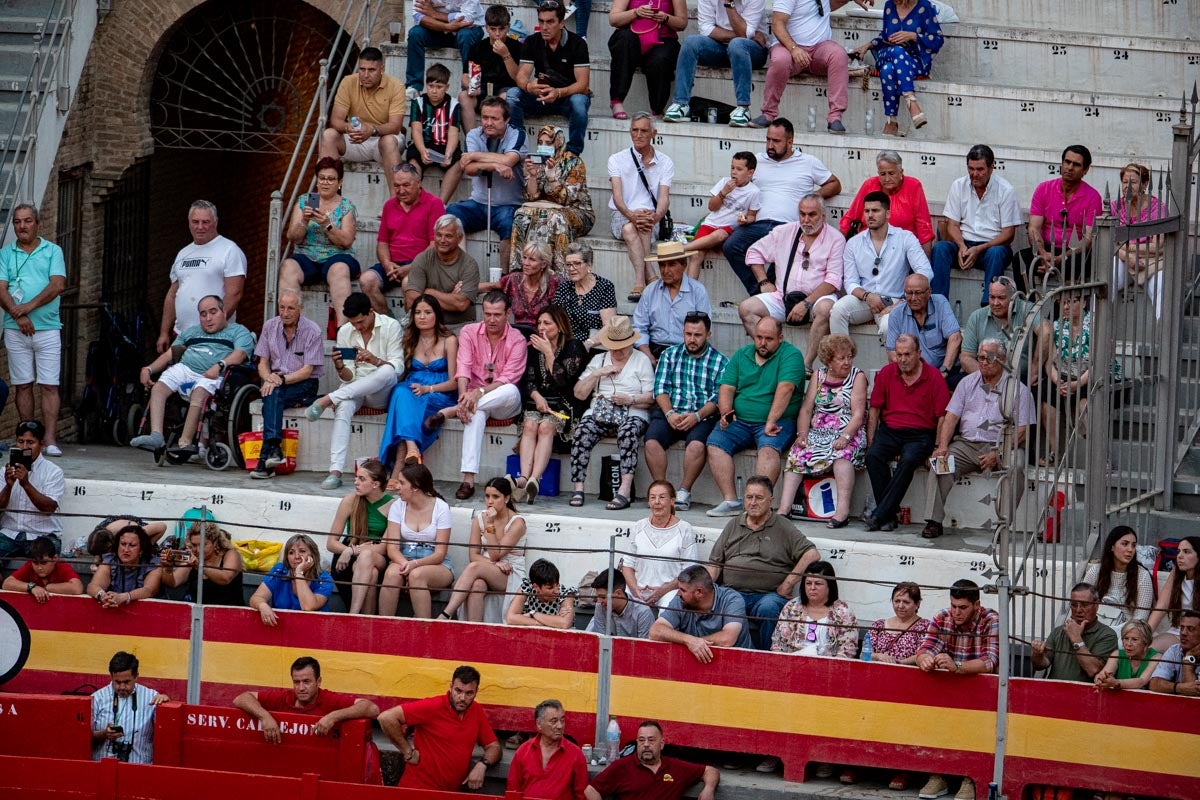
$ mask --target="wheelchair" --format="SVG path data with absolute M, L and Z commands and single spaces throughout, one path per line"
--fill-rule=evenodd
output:
M 261 399 L 260 380 L 256 369 L 248 364 L 231 365 L 224 373 L 217 390 L 208 400 L 202 412 L 197 432 L 197 443 L 205 447 L 204 462 L 209 469 L 221 471 L 233 466 L 245 468 L 238 440 L 239 434 L 252 431 L 251 404 Z M 167 400 L 164 417 L 164 446 L 154 452 L 156 463 L 160 466 L 183 464 L 187 461 L 171 455 L 171 451 L 177 444 L 185 422 L 189 403 L 176 392 Z M 149 430 L 148 408 L 140 426 L 142 432 Z

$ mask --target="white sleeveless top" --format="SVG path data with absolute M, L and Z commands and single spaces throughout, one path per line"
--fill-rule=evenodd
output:
M 519 574 L 520 578 L 524 578 L 526 574 L 525 553 L 525 536 L 523 536 L 500 561 L 508 562 L 513 569 L 513 574 Z M 514 514 L 505 526 L 502 535 L 507 532 L 509 527 L 517 520 L 525 520 L 522 515 Z M 481 530 L 484 526 L 481 510 L 477 516 L 480 522 Z M 485 545 L 482 549 L 483 554 L 487 555 L 487 549 Z
M 635 522 L 628 547 L 633 555 L 622 557 L 622 565 L 627 565 L 634 569 L 639 584 L 645 586 L 660 586 L 675 579 L 683 569 L 697 561 L 698 557 L 696 535 L 690 523 L 680 519 L 671 527 L 661 528 L 653 526 L 649 517 Z

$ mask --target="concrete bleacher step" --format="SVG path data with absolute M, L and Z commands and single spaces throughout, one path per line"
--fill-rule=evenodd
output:
M 1196 17 L 1194 4 L 1186 0 L 1152 0 L 1148 2 L 1130 2 L 1126 0 L 1062 0 L 1050 4 L 1040 0 L 955 0 L 952 4 L 960 20 L 982 23 L 1108 35 L 1116 31 L 1132 37 L 1176 37 L 1180 39 L 1200 39 L 1200 18 Z

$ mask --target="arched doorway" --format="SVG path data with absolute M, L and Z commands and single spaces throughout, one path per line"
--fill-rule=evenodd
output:
M 282 180 L 318 84 L 320 59 L 327 57 L 339 31 L 335 20 L 301 0 L 210 0 L 181 19 L 162 45 L 149 97 L 151 128 L 155 146 L 149 169 L 149 301 L 158 308 L 169 284 L 168 273 L 175 252 L 188 241 L 186 210 L 192 201 L 202 197 L 218 205 L 220 232 L 235 241 L 246 253 L 250 270 L 238 320 L 254 329 L 260 326 L 270 193 Z M 337 70 L 344 47 L 352 50 L 347 68 L 353 69 L 354 47 L 343 34 L 329 70 Z M 335 87 L 340 76 L 330 74 L 330 86 Z

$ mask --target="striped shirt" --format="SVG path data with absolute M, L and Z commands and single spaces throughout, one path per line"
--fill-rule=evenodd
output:
M 654 384 L 654 396 L 668 395 L 671 407 L 682 413 L 691 413 L 697 411 L 707 402 L 716 403 L 720 377 L 729 361 L 726 357 L 709 344 L 701 356 L 691 356 L 686 349 L 686 345 L 681 343 L 670 347 L 662 353 L 657 367 Z
M 964 662 L 980 658 L 985 664 L 988 672 L 996 672 L 999 658 L 999 616 L 995 610 L 980 607 L 974 617 L 961 627 L 954 624 L 949 609 L 940 610 L 929 624 L 925 638 L 918 650 L 918 654 L 925 653 L 935 656 L 943 652 L 947 653 L 957 662 Z
M 153 702 L 158 692 L 139 683 L 134 685 L 134 693 L 128 698 L 117 698 L 115 720 L 114 715 L 114 691 L 111 683 L 92 694 L 92 730 L 104 730 L 111 722 L 124 728 L 124 735 L 116 742 L 133 745 L 128 763 L 152 764 L 153 740 L 156 707 Z M 108 740 L 93 741 L 93 760 L 115 755 Z

